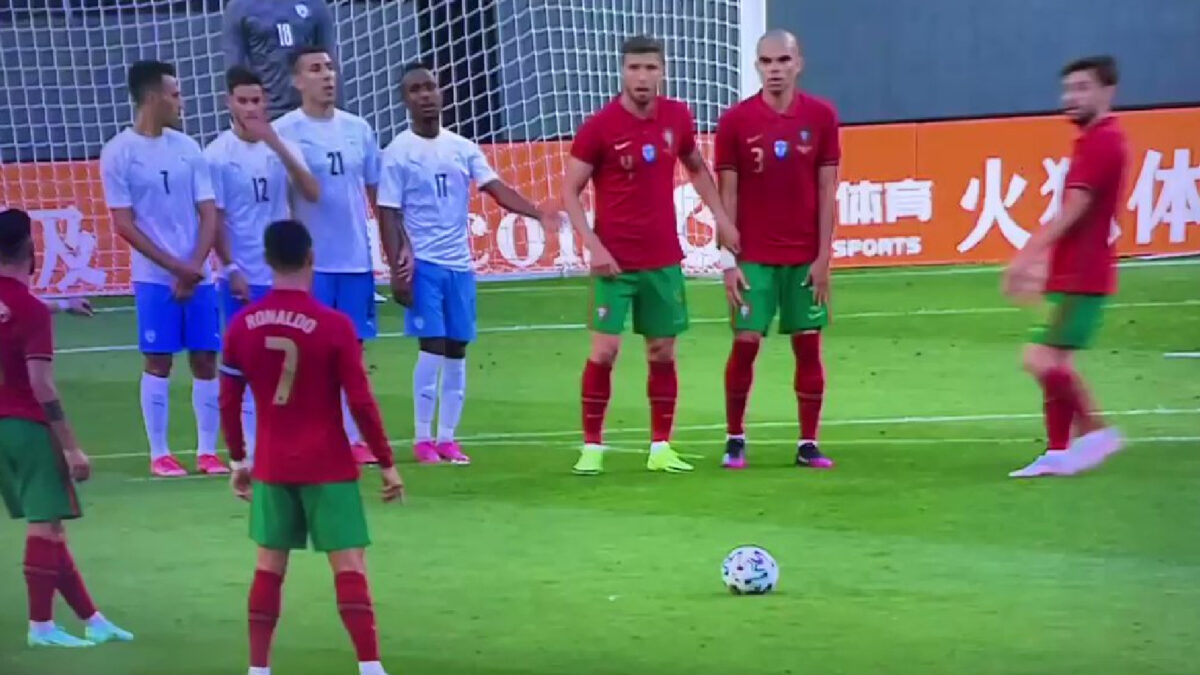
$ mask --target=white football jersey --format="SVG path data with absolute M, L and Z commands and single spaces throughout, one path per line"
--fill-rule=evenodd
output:
M 272 283 L 272 273 L 265 260 L 263 237 L 266 227 L 273 222 L 291 217 L 288 174 L 282 160 L 266 143 L 243 141 L 231 130 L 226 130 L 208 145 L 204 153 L 211 171 L 213 188 L 217 207 L 224 212 L 224 227 L 229 239 L 232 258 L 249 284 L 265 286 Z M 284 144 L 293 157 L 303 163 L 303 155 L 297 144 L 284 139 Z
M 198 203 L 214 200 L 209 170 L 198 143 L 184 133 L 168 128 L 158 138 L 146 137 L 127 127 L 106 143 L 102 150 L 100 161 L 102 184 L 108 208 L 132 208 L 134 225 L 162 250 L 177 258 L 188 260 L 195 251 L 199 229 Z M 174 283 L 173 275 L 133 249 L 131 267 L 132 281 L 165 284 Z
M 314 240 L 315 267 L 318 272 L 341 273 L 371 272 L 373 267 L 368 234 L 370 218 L 365 187 L 377 185 L 379 180 L 380 155 L 375 133 L 363 118 L 337 109 L 330 119 L 313 118 L 297 108 L 274 122 L 278 135 L 299 145 L 306 164 L 320 183 L 320 200 L 313 204 L 297 196 L 294 201 L 295 217 L 307 226 Z
M 396 208 L 402 212 L 405 229 L 411 240 L 415 258 L 459 270 L 471 269 L 468 224 L 471 182 L 480 187 L 499 179 L 477 144 L 453 132 L 443 129 L 433 139 L 425 138 L 407 130 L 398 135 L 384 151 L 378 200 L 380 207 Z

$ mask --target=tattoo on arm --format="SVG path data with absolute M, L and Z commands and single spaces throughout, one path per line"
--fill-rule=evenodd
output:
M 43 410 L 47 418 L 48 422 L 53 423 L 65 421 L 65 413 L 61 401 L 56 399 L 42 404 Z

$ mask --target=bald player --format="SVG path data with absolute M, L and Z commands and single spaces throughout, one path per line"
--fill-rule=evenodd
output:
M 721 198 L 726 211 L 734 214 L 742 249 L 738 255 L 722 251 L 722 265 L 734 336 L 726 367 L 727 440 L 723 466 L 732 470 L 746 467 L 745 413 L 757 354 L 775 316 L 779 315 L 778 332 L 789 336 L 795 357 L 794 388 L 797 397 L 800 434 L 794 462 L 800 467 L 831 468 L 834 463 L 818 449 L 817 435 L 825 385 L 821 353 L 821 331 L 828 323 L 831 250 L 834 227 L 834 203 L 840 156 L 838 115 L 831 103 L 798 90 L 797 80 L 805 65 L 797 38 L 785 30 L 771 30 L 758 41 L 756 67 L 763 85 L 759 93 L 731 107 L 719 120 L 716 135 L 716 167 Z

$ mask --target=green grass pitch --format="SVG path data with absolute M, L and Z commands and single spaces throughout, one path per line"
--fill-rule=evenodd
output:
M 384 658 L 393 675 L 710 674 L 1183 674 L 1200 672 L 1200 360 L 1163 357 L 1200 346 L 1200 265 L 1180 262 L 1126 266 L 1098 345 L 1079 359 L 1103 406 L 1131 439 L 1129 448 L 1092 476 L 1020 483 L 1004 476 L 1042 450 L 1039 392 L 1018 367 L 1019 349 L 1033 315 L 1003 302 L 995 269 L 948 269 L 846 272 L 835 275 L 834 323 L 827 333 L 824 449 L 839 462 L 833 472 L 807 472 L 790 467 L 796 432 L 788 343 L 769 338 L 758 363 L 749 419 L 751 469 L 733 476 L 718 469 L 723 439 L 722 373 L 729 340 L 720 285 L 696 280 L 688 289 L 694 326 L 679 342 L 681 392 L 676 446 L 700 465 L 693 476 L 649 474 L 643 470 L 648 421 L 642 346 L 630 336 L 617 368 L 608 425 L 614 452 L 598 479 L 570 475 L 579 437 L 578 382 L 587 347 L 584 280 L 481 286 L 481 339 L 469 352 L 468 398 L 462 432 L 473 467 L 414 467 L 410 455 L 412 342 L 392 335 L 369 345 L 373 380 L 410 489 L 409 505 L 384 507 L 376 498 L 374 469 L 365 474 L 374 544 L 368 555 Z M 253 562 L 245 509 L 219 479 L 149 481 L 138 402 L 139 357 L 134 351 L 97 349 L 134 341 L 132 312 L 111 310 L 90 321 L 60 320 L 58 373 L 69 413 L 95 464 L 96 476 L 82 491 L 87 517 L 70 527 L 77 559 L 103 611 L 138 634 L 136 642 L 70 653 L 27 651 L 19 523 L 0 524 L 0 673 L 7 675 L 209 675 L 246 672 L 245 599 Z M 352 650 L 337 617 L 328 565 L 314 553 L 294 556 L 274 653 L 274 671 L 281 675 L 356 673 Z M 780 589 L 765 597 L 733 597 L 720 586 L 719 564 L 730 548 L 749 542 L 766 547 L 781 563 Z M 180 361 L 175 380 L 171 438 L 178 449 L 195 447 L 186 366 Z M 385 307 L 381 329 L 400 332 L 400 314 Z M 58 618 L 73 631 L 79 626 L 61 603 Z

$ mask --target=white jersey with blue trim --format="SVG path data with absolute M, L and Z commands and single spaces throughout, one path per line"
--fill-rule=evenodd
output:
M 128 208 L 132 209 L 134 226 L 163 251 L 179 259 L 188 260 L 193 256 L 197 243 L 200 223 L 197 205 L 214 199 L 209 169 L 198 143 L 182 132 L 166 127 L 158 137 L 144 136 L 127 127 L 107 142 L 102 150 L 100 160 L 101 176 L 106 205 L 111 209 Z M 131 277 L 134 282 L 172 284 L 175 280 L 173 275 L 136 250 L 132 250 Z
M 368 230 L 370 219 L 366 188 L 379 183 L 380 155 L 375 133 L 364 119 L 338 109 L 331 118 L 313 118 L 297 108 L 274 122 L 278 135 L 299 145 L 305 163 L 320 183 L 320 199 L 313 204 L 296 195 L 293 201 L 296 218 L 307 226 L 314 239 L 315 271 L 329 273 L 364 273 L 373 269 Z
M 471 182 L 482 187 L 499 178 L 477 144 L 453 132 L 443 129 L 433 138 L 420 137 L 410 129 L 397 136 L 384 151 L 378 200 L 379 206 L 398 209 L 403 215 L 405 229 L 411 241 L 415 258 L 458 270 L 471 270 L 468 224 Z
M 292 217 L 289 202 L 289 178 L 282 160 L 266 143 L 242 141 L 232 130 L 226 130 L 210 143 L 203 153 L 211 170 L 213 187 L 217 208 L 224 213 L 224 226 L 229 242 L 232 260 L 249 284 L 260 286 L 271 285 L 272 273 L 265 260 L 263 238 L 266 227 L 272 222 Z M 284 139 L 284 146 L 292 156 L 303 164 L 303 156 L 298 144 Z

